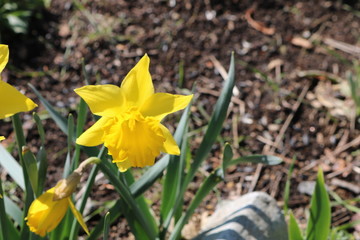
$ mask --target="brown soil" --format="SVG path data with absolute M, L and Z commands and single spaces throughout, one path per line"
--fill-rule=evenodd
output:
M 192 130 L 205 126 L 223 83 L 221 67 L 228 68 L 231 51 L 235 52 L 238 95 L 234 96 L 230 114 L 222 133 L 223 140 L 231 143 L 237 157 L 252 154 L 273 154 L 284 159 L 284 163 L 278 166 L 241 165 L 230 169 L 224 183 L 219 184 L 217 192 L 206 198 L 192 220 L 198 225 L 203 215 L 211 214 L 215 207 L 218 192 L 222 199 L 231 198 L 256 190 L 267 192 L 283 204 L 283 192 L 291 159 L 296 157 L 295 168 L 291 181 L 291 192 L 289 205 L 302 224 L 306 223 L 304 211 L 308 208 L 310 196 L 298 191 L 298 185 L 305 181 L 314 181 L 318 167 L 322 166 L 328 186 L 345 200 L 359 196 L 360 157 L 357 151 L 360 143 L 358 119 L 352 114 L 343 113 L 348 107 L 354 111 L 353 101 L 336 87 L 337 82 L 346 83 L 346 72 L 354 70 L 353 62 L 359 61 L 359 50 L 360 5 L 355 1 L 254 1 L 229 0 L 183 1 L 82 1 L 83 11 L 71 1 L 53 0 L 43 19 L 34 21 L 28 38 L 38 41 L 26 41 L 27 37 L 14 41 L 3 42 L 11 47 L 11 62 L 3 78 L 39 102 L 26 84 L 30 82 L 42 93 L 44 97 L 64 114 L 75 113 L 79 99 L 72 90 L 84 84 L 80 59 L 84 58 L 90 84 L 101 83 L 120 84 L 123 78 L 145 52 L 151 57 L 150 69 L 157 92 L 184 93 L 183 88 L 190 89 L 197 83 L 191 126 Z M 49 186 L 61 178 L 66 149 L 66 138 L 44 111 L 44 107 L 40 105 L 37 111 L 44 119 L 49 157 Z M 221 148 L 219 143 L 214 148 L 192 188 L 184 198 L 191 199 L 204 174 L 213 170 L 220 164 Z M 94 188 L 92 198 L 98 202 L 118 197 L 103 179 Z M 337 226 L 350 221 L 354 214 L 343 207 L 333 207 L 332 225 Z M 130 232 L 122 219 L 111 228 L 112 237 L 126 239 Z M 39 145 L 38 135 L 34 127 L 28 127 L 28 142 L 35 153 Z M 156 185 L 146 196 L 152 200 L 155 212 L 160 205 L 158 192 L 161 186 Z M 2 122 L 2 135 L 11 135 L 10 123 Z M 175 125 L 179 114 L 166 119 L 166 124 L 170 127 Z M 196 149 L 202 136 L 192 136 L 192 147 Z M 344 43 L 351 45 L 351 52 L 343 49 Z M 190 237 L 194 230 L 186 230 L 185 235 Z M 184 71 L 184 80 L 180 80 L 182 66 Z M 340 48 L 332 40 L 340 41 Z M 90 223 L 96 223 L 96 216 Z

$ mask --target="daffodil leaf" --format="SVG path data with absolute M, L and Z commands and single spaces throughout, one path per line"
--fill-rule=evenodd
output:
M 22 169 L 20 165 L 12 156 L 3 146 L 4 145 L 0 144 L 0 163 L 2 166 L 8 173 L 11 177 L 16 183 L 20 188 L 24 190 L 25 188 L 24 178 L 22 173 Z
M 297 222 L 292 212 L 290 212 L 290 215 L 288 227 L 289 240 L 304 240 L 304 238 L 302 236 L 301 231 Z
M 22 226 L 23 222 L 23 214 L 19 207 L 9 198 L 6 196 L 4 196 L 4 203 L 6 211 L 7 214 L 16 222 L 21 226 Z
M 331 217 L 331 213 L 330 202 L 328 194 L 325 185 L 324 177 L 321 168 L 319 168 L 315 188 L 314 193 L 311 199 L 310 208 L 310 214 L 306 234 L 306 239 L 311 240 L 326 240 L 330 231 Z
M 31 84 L 29 84 L 29 86 L 37 96 L 41 102 L 45 107 L 48 112 L 53 119 L 61 130 L 66 134 L 68 133 L 68 129 L 67 122 L 66 118 L 62 116 L 59 112 L 55 110 L 53 106 L 45 99 L 35 87 Z
M 184 213 L 176 224 L 173 231 L 170 236 L 169 240 L 177 240 L 184 226 L 202 201 L 215 186 L 221 181 L 222 181 L 222 177 L 223 173 L 221 168 L 219 168 L 213 172 L 208 176 L 200 187 L 197 191 L 188 208 L 185 213 Z
M 209 123 L 208 127 L 201 143 L 199 147 L 196 152 L 193 162 L 187 175 L 186 176 L 184 185 L 188 185 L 190 183 L 201 164 L 206 158 L 219 135 L 222 129 L 224 120 L 225 120 L 232 95 L 235 82 L 235 65 L 234 52 L 231 56 L 230 66 L 229 68 L 228 77 L 225 82 L 219 98 L 217 101 Z

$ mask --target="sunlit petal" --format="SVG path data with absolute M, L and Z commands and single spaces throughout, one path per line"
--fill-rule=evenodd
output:
M 161 120 L 167 115 L 185 108 L 189 103 L 194 95 L 189 95 L 185 96 L 181 95 L 176 95 L 165 93 L 155 93 L 148 99 L 147 100 L 141 108 L 140 111 L 143 115 L 144 116 L 150 116 L 155 118 Z
M 49 232 L 56 228 L 65 215 L 69 205 L 67 198 L 57 201 L 53 201 L 54 192 L 54 188 L 51 188 L 39 197 L 33 201 L 33 202 L 30 206 L 26 220 L 29 227 L 31 231 L 43 237 Z
M 1 104 L 0 113 L 0 119 L 1 119 L 12 116 L 16 113 L 20 112 L 29 111 L 36 107 L 37 106 L 33 101 L 22 94 L 16 89 L 12 86 L 7 83 L 0 80 L 0 100 Z
M 76 143 L 80 145 L 87 146 L 95 146 L 99 145 L 103 143 L 103 138 L 104 132 L 102 126 L 110 119 L 106 117 L 102 117 L 92 126 L 83 133 L 81 134 L 79 138 L 77 138 Z
M 9 55 L 9 50 L 7 45 L 1 44 L 0 45 L 0 73 L 2 72 L 6 65 L 8 61 Z
M 122 162 L 116 162 L 116 164 L 120 172 L 124 172 L 128 170 L 132 165 L 130 161 L 128 160 L 126 160 Z
M 84 230 L 87 234 L 88 235 L 90 235 L 89 231 L 81 214 L 76 208 L 70 198 L 67 198 L 70 206 L 70 208 L 75 217 Z
M 165 125 L 160 124 L 161 129 L 163 132 L 164 136 L 166 139 L 163 146 L 162 151 L 162 152 L 174 155 L 180 155 L 180 150 L 177 144 L 169 130 L 164 126 Z
M 6 138 L 4 136 L 0 136 L 0 141 L 4 140 Z
M 113 85 L 89 85 L 74 90 L 77 94 L 81 96 L 88 105 L 93 114 L 101 116 L 106 116 L 111 117 L 116 115 L 122 112 L 125 103 L 125 99 L 121 89 L 117 86 Z
M 121 86 L 126 96 L 127 103 L 131 106 L 135 106 L 139 107 L 154 93 L 154 89 L 151 76 L 149 71 L 149 67 L 150 61 L 149 57 L 145 54 L 132 70 L 129 72 L 123 81 Z

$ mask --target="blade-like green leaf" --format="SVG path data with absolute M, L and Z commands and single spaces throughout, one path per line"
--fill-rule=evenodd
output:
M 38 131 L 40 138 L 42 146 L 43 145 L 45 145 L 45 133 L 43 125 L 41 122 L 41 120 L 38 115 L 38 114 L 34 112 L 33 114 L 33 118 L 37 126 Z
M 38 191 L 38 174 L 37 161 L 34 154 L 26 147 L 24 147 L 22 153 L 24 161 L 31 185 L 34 193 L 37 193 Z
M 67 125 L 67 121 L 65 117 L 64 117 L 57 111 L 54 108 L 40 93 L 32 84 L 29 84 L 29 86 L 37 96 L 42 104 L 44 105 L 46 109 L 49 113 L 52 118 L 63 132 L 66 134 L 68 133 Z
M 228 108 L 230 103 L 235 82 L 235 66 L 234 53 L 232 53 L 230 65 L 228 74 L 228 78 L 225 82 L 219 98 L 216 103 L 213 113 L 206 132 L 200 145 L 196 153 L 192 164 L 189 171 L 186 176 L 184 184 L 185 187 L 190 183 L 201 164 L 205 160 L 222 129 L 223 123 L 227 115 Z
M 110 214 L 108 211 L 105 215 L 104 220 L 103 236 L 103 240 L 107 240 L 109 235 L 110 219 Z
M 289 217 L 288 232 L 289 236 L 289 240 L 304 240 L 304 238 L 302 236 L 301 231 L 295 218 L 292 212 L 290 211 Z
M 36 195 L 37 196 L 41 195 L 41 194 L 43 191 L 45 185 L 46 179 L 47 173 L 46 175 L 48 164 L 46 151 L 44 146 L 41 146 L 37 155 L 38 167 L 38 187 Z
M 330 230 L 331 217 L 331 213 L 330 202 L 328 194 L 326 190 L 323 173 L 319 167 L 314 193 L 311 199 L 310 214 L 306 234 L 306 240 L 327 240 Z
M 231 160 L 228 164 L 229 165 L 233 165 L 241 163 L 260 163 L 270 165 L 276 165 L 281 163 L 282 161 L 282 159 L 278 157 L 269 155 L 252 155 L 248 156 L 244 156 L 236 159 Z
M 170 236 L 168 240 L 175 240 L 179 237 L 184 226 L 192 215 L 201 202 L 208 194 L 222 179 L 222 174 L 223 176 L 222 170 L 223 169 L 219 168 L 213 172 L 209 175 L 196 193 L 187 210 L 182 216 L 176 224 L 173 231 Z
M 230 144 L 228 143 L 226 143 L 224 149 L 223 155 L 222 168 L 223 175 L 222 176 L 223 180 L 225 177 L 226 167 L 227 167 L 233 156 L 233 152 Z
M 4 196 L 4 202 L 6 213 L 16 222 L 21 226 L 22 226 L 23 222 L 22 215 L 23 217 L 23 214 L 19 207 L 9 198 L 6 196 Z
M 11 177 L 21 189 L 25 189 L 24 177 L 22 173 L 22 169 L 20 165 L 10 154 L 3 146 L 4 145 L 0 144 L 0 163 L 2 166 L 8 173 Z
M 124 208 L 123 202 L 122 200 L 118 200 L 113 207 L 112 207 L 107 211 L 110 213 L 109 218 L 110 216 L 109 223 L 110 224 L 112 223 L 121 215 L 122 211 L 123 206 Z M 103 227 L 105 222 L 105 218 L 103 216 L 98 222 L 98 224 L 92 230 L 90 233 L 90 235 L 88 238 L 88 240 L 97 240 L 103 231 Z

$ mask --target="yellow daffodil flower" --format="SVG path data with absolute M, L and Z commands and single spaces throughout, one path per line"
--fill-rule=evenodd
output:
M 7 83 L 3 82 L 0 75 L 0 101 L 2 103 L 0 109 L 0 119 L 5 119 L 3 118 L 9 117 L 19 112 L 29 111 L 37 106 L 33 101 L 22 94 L 17 90 L 13 87 Z M 9 58 L 9 50 L 7 45 L 0 44 L 0 74 L 1 74 L 7 63 Z M 0 141 L 4 139 L 4 137 L 0 135 Z
M 67 178 L 62 180 L 58 182 L 56 186 L 50 189 L 34 200 L 30 206 L 26 220 L 30 230 L 31 231 L 43 237 L 48 233 L 55 229 L 61 221 L 65 215 L 69 206 L 71 210 L 75 217 L 88 235 L 89 235 L 89 231 L 81 215 L 77 210 L 72 201 L 70 197 L 74 190 L 80 179 L 80 175 L 75 172 Z
M 75 92 L 82 97 L 89 106 L 93 114 L 101 116 L 99 120 L 79 137 L 75 143 L 86 146 L 95 146 L 103 144 L 107 147 L 109 152 L 120 171 L 125 171 L 131 167 L 142 167 L 154 164 L 155 158 L 162 152 L 175 155 L 180 155 L 180 150 L 170 132 L 161 122 L 164 117 L 169 114 L 185 108 L 192 99 L 192 95 L 187 96 L 164 93 L 154 93 L 154 88 L 149 70 L 150 58 L 145 54 L 132 70 L 127 74 L 120 87 L 113 85 L 90 85 L 75 89 Z

